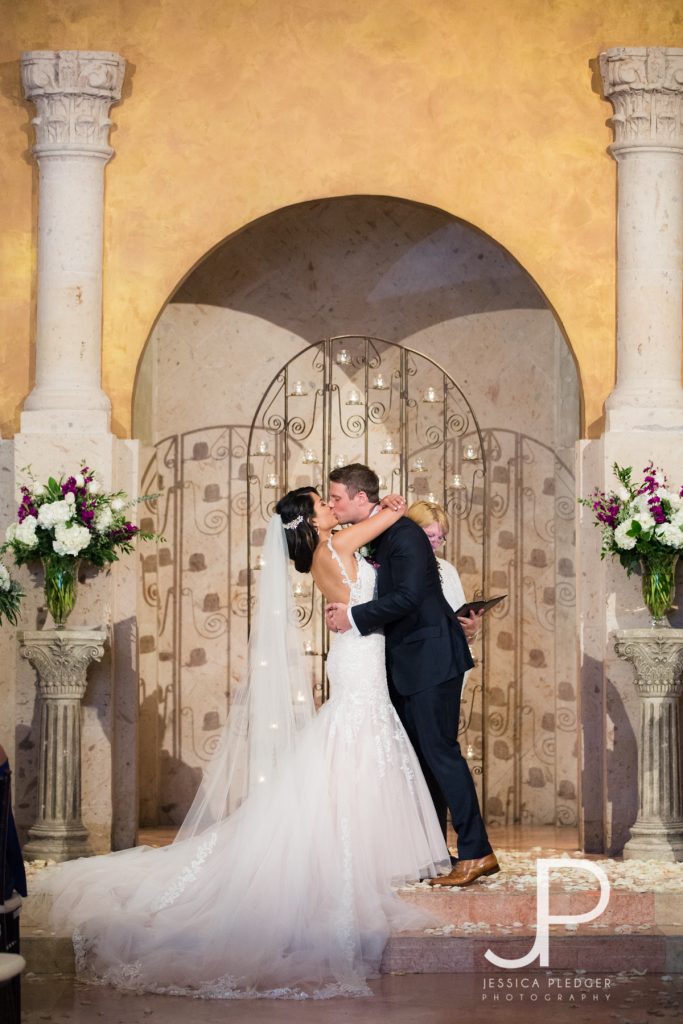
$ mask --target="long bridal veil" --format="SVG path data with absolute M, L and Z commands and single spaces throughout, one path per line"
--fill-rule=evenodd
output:
M 275 514 L 268 525 L 262 558 L 254 621 L 249 641 L 247 672 L 231 694 L 230 709 L 218 746 L 188 813 L 176 837 L 175 843 L 195 836 L 221 821 L 240 806 L 249 795 L 270 788 L 284 759 L 291 755 L 301 731 L 315 713 L 308 673 L 301 647 L 300 633 L 296 624 L 296 610 L 290 586 L 287 544 L 280 516 Z
M 449 858 L 416 756 L 388 699 L 382 635 L 335 637 L 328 666 L 333 695 L 316 716 L 290 589 L 286 536 L 279 517 L 273 517 L 267 532 L 246 676 L 234 693 L 220 745 L 175 843 L 162 849 L 142 847 L 60 865 L 40 883 L 52 902 L 51 922 L 72 934 L 79 978 L 130 990 L 216 998 L 295 998 L 369 994 L 366 979 L 377 973 L 389 932 L 424 927 L 434 917 L 396 895 L 391 884 L 439 872 Z M 358 562 L 358 599 L 371 599 L 375 576 L 366 562 Z

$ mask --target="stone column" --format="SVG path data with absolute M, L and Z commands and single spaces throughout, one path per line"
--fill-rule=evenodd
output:
M 120 99 L 126 62 L 116 53 L 38 50 L 22 55 L 23 91 L 36 107 L 34 152 L 39 169 L 37 278 L 36 382 L 21 415 L 21 429 L 11 443 L 11 465 L 0 481 L 10 494 L 10 504 L 16 508 L 19 486 L 27 481 L 24 467 L 30 466 L 38 480 L 77 472 L 83 462 L 95 470 L 104 490 L 123 491 L 132 499 L 138 495 L 138 441 L 117 439 L 110 431 L 110 404 L 101 382 L 104 174 L 113 149 L 109 146 L 110 107 Z M 111 623 L 110 648 L 101 663 L 90 667 L 88 697 L 82 708 L 83 752 L 82 815 L 96 852 L 133 845 L 137 829 L 136 766 L 137 756 L 136 559 L 132 556 L 78 585 L 88 596 L 78 602 L 69 623 L 78 628 Z M 38 814 L 34 781 L 38 773 L 39 747 L 34 711 L 35 692 L 34 671 L 14 646 L 17 665 L 13 713 L 17 743 L 15 758 L 16 814 L 20 831 L 32 826 Z M 40 624 L 42 596 L 27 568 L 18 572 L 26 591 L 23 622 Z
M 655 48 L 611 49 L 599 57 L 605 99 L 613 104 L 614 141 L 610 149 L 617 165 L 617 382 L 606 403 L 606 429 L 601 439 L 580 441 L 577 454 L 577 491 L 580 496 L 617 487 L 612 463 L 633 467 L 636 478 L 651 459 L 668 474 L 673 487 L 683 483 L 683 390 L 681 386 L 681 277 L 683 270 L 683 49 Z M 580 509 L 577 526 L 578 599 L 581 671 L 582 739 L 582 840 L 586 851 L 620 854 L 638 809 L 637 740 L 641 710 L 629 666 L 614 654 L 613 641 L 615 631 L 649 625 L 637 576 L 627 577 L 616 559 L 600 560 L 600 535 L 586 509 Z
M 110 401 L 101 388 L 102 260 L 104 167 L 114 153 L 109 144 L 109 108 L 120 99 L 126 61 L 114 53 L 73 51 L 36 51 L 22 54 L 22 79 L 26 98 L 36 105 L 36 143 L 33 149 L 40 171 L 38 243 L 36 362 L 36 383 L 25 403 L 21 419 L 21 433 L 69 432 L 100 433 L 109 431 Z
M 683 49 L 661 48 L 616 48 L 600 55 L 600 68 L 605 96 L 613 104 L 615 141 L 609 149 L 618 164 L 617 284 L 617 384 L 606 404 L 608 430 L 683 428 L 683 392 L 681 384 L 683 229 Z
M 87 686 L 86 672 L 91 662 L 102 659 L 106 637 L 105 630 L 30 630 L 19 634 L 22 657 L 31 662 L 38 674 L 39 713 L 40 717 L 38 819 L 28 832 L 29 840 L 23 851 L 28 860 L 45 859 L 64 861 L 92 854 L 87 829 L 83 826 L 81 814 L 81 702 Z
M 683 686 L 683 629 L 672 629 L 662 632 L 651 629 L 625 629 L 616 632 L 615 649 L 619 657 L 632 662 L 636 675 L 636 685 L 640 701 L 640 733 L 638 747 L 639 810 L 637 818 L 623 852 L 624 859 L 647 859 L 665 861 L 683 861 L 683 779 L 681 773 L 680 697 Z

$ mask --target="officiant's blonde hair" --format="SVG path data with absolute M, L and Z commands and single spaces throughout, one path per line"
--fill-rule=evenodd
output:
M 412 520 L 418 525 L 424 529 L 436 522 L 440 526 L 444 536 L 448 535 L 449 529 L 449 522 L 447 514 L 443 508 L 439 503 L 421 500 L 414 503 L 407 509 L 406 516 Z

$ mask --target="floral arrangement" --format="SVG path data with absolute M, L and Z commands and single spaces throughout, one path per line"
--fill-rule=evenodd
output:
M 0 563 L 0 623 L 4 616 L 12 625 L 16 625 L 17 621 L 18 612 L 23 592 L 17 581 L 13 579 L 4 564 Z
M 664 625 L 664 614 L 672 608 L 675 595 L 675 572 L 677 559 L 683 547 L 683 488 L 671 491 L 665 474 L 651 462 L 643 469 L 644 479 L 639 484 L 632 481 L 632 467 L 621 467 L 615 462 L 613 469 L 619 483 L 619 489 L 605 493 L 597 489 L 589 498 L 579 499 L 580 503 L 592 510 L 602 533 L 601 557 L 616 555 L 629 576 L 639 565 L 641 570 L 643 599 L 652 616 L 653 625 Z
M 581 504 L 591 508 L 602 531 L 601 557 L 616 554 L 629 575 L 641 561 L 672 554 L 683 549 L 683 488 L 676 492 L 670 490 L 665 474 L 651 462 L 644 468 L 644 480 L 639 484 L 632 482 L 632 468 L 614 464 L 613 469 L 620 485 L 617 491 L 607 493 L 597 490 L 588 498 L 580 500 Z
M 104 493 L 92 470 L 84 466 L 79 474 L 58 480 L 50 477 L 46 485 L 31 479 L 31 486 L 21 486 L 22 499 L 17 514 L 18 522 L 10 525 L 2 551 L 11 550 L 17 564 L 58 556 L 83 559 L 99 567 L 118 559 L 117 551 L 130 552 L 137 537 L 148 540 L 154 538 L 153 534 L 141 533 L 138 527 L 127 520 L 126 509 L 138 502 L 129 502 L 123 492 Z
M 126 512 L 131 506 L 154 496 L 147 495 L 130 502 L 123 492 L 105 493 L 93 470 L 84 465 L 78 474 L 57 480 L 51 476 L 45 485 L 36 480 L 27 468 L 30 484 L 21 487 L 22 499 L 18 509 L 17 522 L 9 526 L 0 553 L 10 550 L 19 565 L 42 560 L 45 573 L 45 592 L 48 608 L 57 626 L 62 628 L 75 603 L 78 563 L 83 560 L 100 567 L 118 560 L 119 552 L 130 553 L 136 539 L 150 540 L 159 539 L 155 534 L 143 532 L 127 518 Z

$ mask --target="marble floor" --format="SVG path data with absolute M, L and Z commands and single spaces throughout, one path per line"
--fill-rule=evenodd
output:
M 23 985 L 23 1024 L 154 1024 L 247 1024 L 369 1024 L 382 1020 L 397 1024 L 455 1024 L 460 1020 L 472 1024 L 499 1022 L 506 1024 L 544 1024 L 550 1016 L 554 1024 L 652 1024 L 656 1021 L 680 1021 L 683 1016 L 683 976 L 612 976 L 610 994 L 603 990 L 586 991 L 589 975 L 581 978 L 584 990 L 571 999 L 572 990 L 563 987 L 565 980 L 573 984 L 576 974 L 541 975 L 537 1001 L 530 1001 L 531 989 L 502 991 L 494 1002 L 495 991 L 484 989 L 486 975 L 419 975 L 385 976 L 371 983 L 374 997 L 303 1002 L 261 1001 L 207 1002 L 160 996 L 138 996 L 123 994 L 104 988 L 83 986 L 71 979 L 27 977 Z M 519 974 L 517 980 L 535 977 Z

